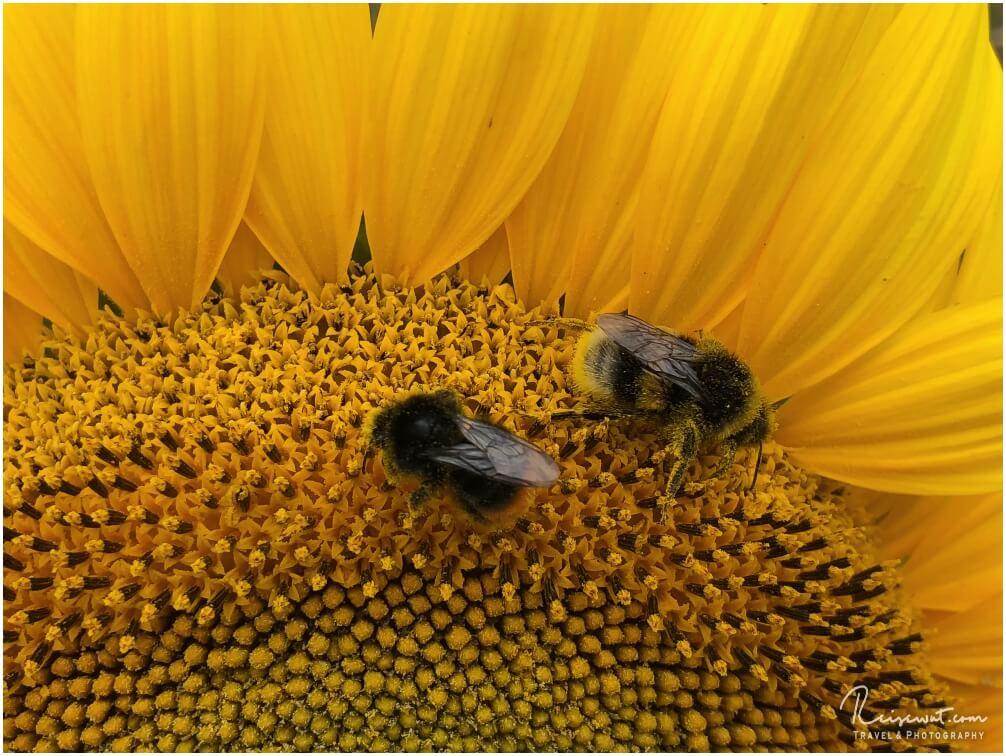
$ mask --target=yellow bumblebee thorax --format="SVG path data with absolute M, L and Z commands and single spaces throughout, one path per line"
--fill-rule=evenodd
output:
M 599 399 L 608 397 L 611 393 L 610 377 L 606 368 L 611 364 L 607 358 L 600 362 L 597 358 L 602 355 L 606 343 L 611 341 L 598 329 L 593 329 L 580 338 L 577 344 L 573 359 L 570 365 L 570 371 L 577 389 L 582 392 Z

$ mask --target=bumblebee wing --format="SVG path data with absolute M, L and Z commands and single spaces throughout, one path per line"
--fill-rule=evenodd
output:
M 708 395 L 697 372 L 697 366 L 704 360 L 704 356 L 692 342 L 682 337 L 656 327 L 636 317 L 625 314 L 602 314 L 597 317 L 597 324 L 604 334 L 639 360 L 647 370 L 667 381 L 681 387 L 697 399 L 708 400 Z
M 431 460 L 477 474 L 498 482 L 525 487 L 547 487 L 559 478 L 559 468 L 552 458 L 536 447 L 524 441 L 507 431 L 490 424 L 458 415 L 455 420 L 465 440 L 450 447 L 438 449 L 426 455 Z

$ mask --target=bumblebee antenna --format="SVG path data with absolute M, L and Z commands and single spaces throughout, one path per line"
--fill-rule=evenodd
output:
M 759 442 L 758 454 L 757 457 L 751 484 L 748 490 L 753 491 L 756 483 L 762 461 L 763 451 L 763 442 Z

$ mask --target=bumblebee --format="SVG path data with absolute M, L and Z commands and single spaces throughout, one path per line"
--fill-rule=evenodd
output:
M 413 506 L 418 506 L 438 490 L 447 490 L 464 510 L 477 520 L 506 509 L 523 487 L 548 487 L 559 479 L 559 467 L 550 456 L 501 427 L 465 416 L 458 396 L 448 389 L 434 392 L 413 394 L 371 414 L 364 432 L 369 450 L 380 448 L 390 478 L 407 477 L 418 479 L 421 485 L 412 495 Z
M 586 332 L 579 339 L 571 367 L 574 383 L 589 396 L 588 410 L 553 414 L 553 418 L 574 416 L 595 417 L 640 417 L 659 426 L 665 454 L 672 454 L 675 460 L 668 477 L 665 494 L 674 498 L 679 490 L 688 465 L 702 448 L 722 448 L 721 462 L 711 477 L 718 476 L 732 464 L 737 448 L 758 445 L 759 449 L 752 485 L 761 462 L 761 446 L 775 429 L 774 407 L 766 401 L 750 368 L 712 337 L 695 338 L 660 329 L 636 317 L 624 314 L 602 314 L 596 318 L 596 327 L 582 321 L 564 320 L 565 324 Z

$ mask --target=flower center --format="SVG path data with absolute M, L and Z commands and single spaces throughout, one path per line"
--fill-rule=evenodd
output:
M 6 745 L 19 750 L 148 748 L 409 750 L 510 748 L 520 750 L 844 747 L 855 742 L 856 715 L 840 701 L 855 684 L 868 684 L 882 708 L 920 714 L 941 705 L 916 653 L 921 639 L 900 607 L 893 564 L 876 564 L 858 512 L 839 487 L 797 469 L 770 443 L 752 491 L 753 453 L 748 450 L 719 479 L 703 479 L 719 462 L 713 449 L 692 465 L 677 501 L 661 498 L 667 466 L 656 429 L 637 422 L 549 421 L 548 416 L 579 401 L 564 372 L 575 347 L 571 339 L 517 303 L 509 287 L 483 289 L 443 277 L 424 290 L 401 289 L 359 272 L 346 287 L 329 286 L 315 299 L 275 273 L 233 300 L 219 297 L 172 321 L 105 319 L 82 343 L 54 339 L 43 357 L 5 372 L 5 575 Z M 470 413 L 483 413 L 554 456 L 563 471 L 555 487 L 523 491 L 510 513 L 476 523 L 442 492 L 415 510 L 408 483 L 389 484 L 379 455 L 365 455 L 360 430 L 370 412 L 409 391 L 437 387 L 456 390 Z

